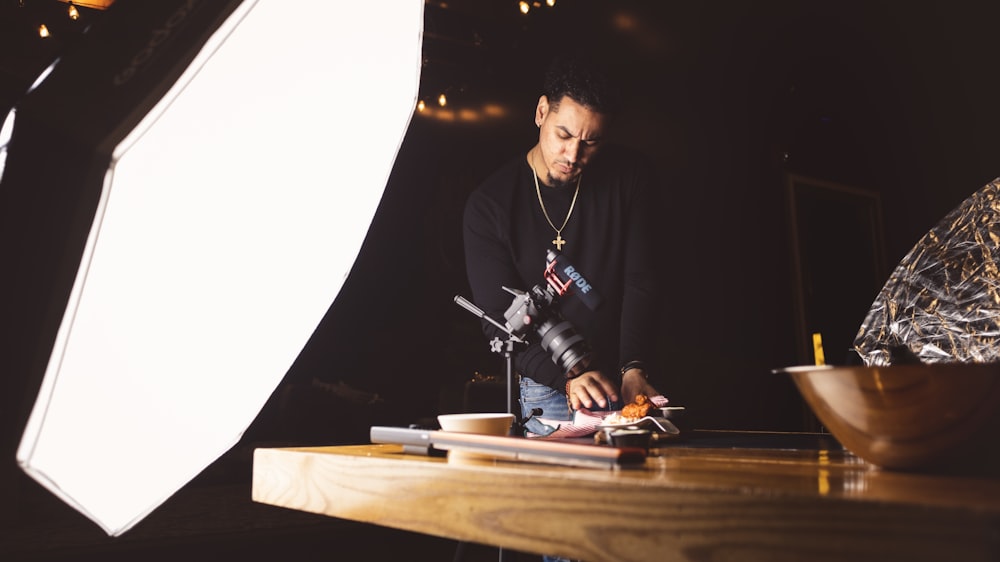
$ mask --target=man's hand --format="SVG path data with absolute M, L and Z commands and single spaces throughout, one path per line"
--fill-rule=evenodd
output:
M 583 408 L 592 409 L 595 403 L 601 408 L 606 408 L 608 397 L 613 401 L 619 400 L 618 387 L 599 371 L 587 371 L 567 382 L 566 388 L 571 407 L 574 411 Z
M 649 384 L 646 374 L 642 368 L 634 368 L 624 372 L 622 387 L 623 403 L 627 404 L 632 402 L 638 394 L 643 394 L 649 397 L 657 396 L 661 393 Z

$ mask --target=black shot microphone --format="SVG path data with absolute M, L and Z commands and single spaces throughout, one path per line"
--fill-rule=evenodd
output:
M 602 304 L 602 299 L 598 292 L 590 283 L 583 274 L 574 267 L 565 256 L 549 248 L 546 258 L 546 266 L 544 276 L 548 283 L 560 296 L 568 292 L 574 294 L 591 310 L 596 310 Z

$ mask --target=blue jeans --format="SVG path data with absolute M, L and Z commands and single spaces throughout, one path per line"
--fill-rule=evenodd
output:
M 558 420 L 572 422 L 574 414 L 566 395 L 557 390 L 537 382 L 527 377 L 521 376 L 519 380 L 520 394 L 520 402 L 522 417 L 528 417 L 534 408 L 542 409 L 542 413 L 536 415 L 549 420 Z M 546 436 L 559 428 L 544 424 L 533 417 L 524 424 L 527 430 L 538 435 Z M 607 399 L 607 410 L 621 410 L 622 402 L 613 402 Z M 598 410 L 596 404 L 593 410 Z
M 527 417 L 531 414 L 533 409 L 537 408 L 542 411 L 537 416 L 552 420 L 560 420 L 571 421 L 573 417 L 567 398 L 564 394 L 548 386 L 538 383 L 532 379 L 523 376 L 519 378 L 520 396 L 520 402 L 522 417 Z M 532 417 L 524 424 L 527 430 L 538 435 L 547 435 L 558 429 L 542 423 L 536 417 Z

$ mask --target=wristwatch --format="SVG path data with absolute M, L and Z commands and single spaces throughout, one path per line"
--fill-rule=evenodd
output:
M 648 380 L 648 376 L 645 371 L 645 365 L 642 361 L 634 360 L 626 363 L 621 367 L 621 374 L 624 378 L 625 373 L 630 370 L 635 369 L 640 369 L 642 374 L 644 378 Z

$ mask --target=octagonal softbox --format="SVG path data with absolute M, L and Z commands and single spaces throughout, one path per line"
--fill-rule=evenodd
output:
M 397 0 L 390 3 L 164 0 L 153 2 L 119 0 L 8 116 L 6 154 L 0 191 L 0 257 L 5 265 L 3 296 L 11 337 L 4 343 L 6 375 L 23 378 L 26 391 L 39 390 L 16 453 L 22 470 L 113 535 L 126 531 L 239 441 L 335 299 L 363 243 L 415 106 L 420 70 L 423 0 Z

